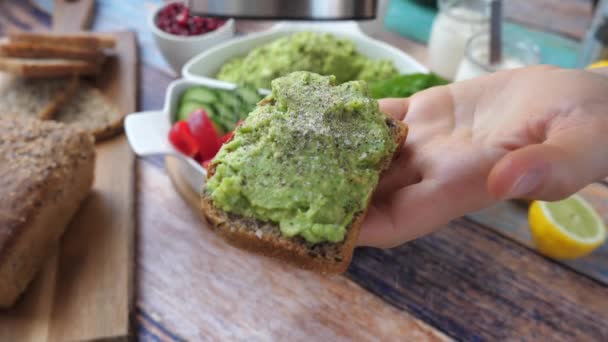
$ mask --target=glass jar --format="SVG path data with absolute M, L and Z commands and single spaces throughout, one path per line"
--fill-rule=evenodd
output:
M 596 7 L 594 17 L 590 28 L 587 32 L 582 45 L 581 54 L 579 55 L 578 66 L 581 68 L 585 68 L 595 62 L 602 60 L 608 60 L 608 0 L 601 0 Z
M 470 37 L 479 32 L 489 32 L 490 1 L 486 0 L 439 0 L 439 12 L 433 24 L 429 44 L 429 62 L 431 70 L 445 78 L 449 79 L 453 79 L 456 74 L 459 65 L 464 56 L 465 46 Z
M 540 51 L 537 45 L 531 41 L 521 37 L 509 36 L 503 37 L 502 55 L 502 59 L 499 63 L 491 64 L 489 60 L 490 53 L 489 42 L 489 33 L 483 32 L 477 34 L 470 38 L 466 45 L 464 56 L 459 66 L 455 81 L 462 81 L 501 70 L 512 69 L 540 63 Z

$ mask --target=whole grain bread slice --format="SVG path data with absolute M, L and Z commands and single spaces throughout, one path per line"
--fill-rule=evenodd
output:
M 0 70 L 9 73 L 26 77 L 37 78 L 41 78 L 62 77 L 74 75 L 95 75 L 100 71 L 101 63 L 81 60 L 59 59 L 18 58 L 12 57 L 0 57 Z
M 57 121 L 68 124 L 74 125 L 87 131 L 94 136 L 96 142 L 112 137 L 122 131 L 123 122 L 125 113 L 121 112 L 108 98 L 97 89 L 87 83 L 82 82 L 80 86 L 72 97 L 59 109 L 54 118 Z
M 363 211 L 357 214 L 347 228 L 347 235 L 341 243 L 333 243 L 325 242 L 317 244 L 312 244 L 299 237 L 288 238 L 282 235 L 277 225 L 269 222 L 264 222 L 226 212 L 214 206 L 212 199 L 203 192 L 201 196 L 201 205 L 203 214 L 213 227 L 227 242 L 239 248 L 259 254 L 276 258 L 297 266 L 320 273 L 332 274 L 344 272 L 350 264 L 361 226 L 365 218 L 369 203 Z M 397 157 L 401 146 L 405 141 L 409 129 L 406 124 L 391 117 L 387 116 L 386 123 L 397 146 L 395 153 L 383 163 L 379 171 L 380 174 L 389 167 L 392 160 Z M 208 172 L 207 178 L 213 177 L 214 170 L 213 165 Z
M 78 86 L 79 78 L 75 76 L 66 78 L 40 79 L 30 79 L 8 74 L 0 74 L 0 117 L 32 117 L 44 120 L 48 120 L 52 118 L 57 111 L 75 92 Z
M 30 32 L 14 30 L 8 32 L 8 38 L 12 41 L 17 42 L 21 42 L 39 45 L 46 45 L 68 47 L 75 47 L 87 49 L 92 49 L 96 50 L 106 48 L 114 48 L 116 44 L 116 39 L 112 35 L 86 32 L 70 33 L 36 32 Z
M 0 56 L 26 58 L 30 58 L 73 59 L 90 61 L 96 63 L 100 63 L 104 60 L 105 56 L 102 50 L 91 49 L 78 47 L 55 45 L 37 44 L 26 42 L 19 42 L 11 41 L 6 38 L 0 39 Z

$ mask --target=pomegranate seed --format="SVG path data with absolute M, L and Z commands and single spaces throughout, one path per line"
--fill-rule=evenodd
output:
M 190 12 L 189 8 L 180 3 L 170 3 L 158 13 L 156 20 L 156 25 L 162 30 L 169 33 L 179 35 L 197 35 L 206 33 L 215 30 L 224 24 L 227 20 L 209 17 L 192 16 Z
M 175 17 L 178 24 L 182 26 L 186 26 L 188 23 L 188 13 L 187 11 L 183 11 Z

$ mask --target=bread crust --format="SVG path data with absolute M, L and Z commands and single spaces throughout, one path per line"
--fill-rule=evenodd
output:
M 75 76 L 72 76 L 64 91 L 58 94 L 53 101 L 52 101 L 43 109 L 37 114 L 38 118 L 42 120 L 49 120 L 53 119 L 59 108 L 69 101 L 69 100 L 75 93 L 78 87 L 79 83 L 79 77 Z
M 74 93 L 78 87 L 79 77 L 73 76 L 68 78 L 46 79 L 31 79 L 13 75 L 3 75 L 0 75 L 0 116 L 5 117 L 11 116 L 18 117 L 22 116 L 35 117 L 44 120 L 52 119 L 54 115 L 58 110 Z
M 94 75 L 98 74 L 101 68 L 101 63 L 80 60 L 58 59 L 32 59 L 8 57 L 2 57 L 0 60 L 0 70 L 20 76 L 36 78 L 42 78 L 59 77 L 77 75 Z
M 0 176 L 0 255 L 0 307 L 9 307 L 13 304 L 51 254 L 72 217 L 90 191 L 93 181 L 95 153 L 93 140 L 91 136 L 74 128 L 56 123 L 24 118 L 2 118 L 0 124 L 0 154 Z
M 96 143 L 110 138 L 122 132 L 123 129 L 124 113 L 117 108 L 101 91 L 88 84 L 83 82 L 76 92 L 68 101 L 64 103 L 55 116 L 54 119 L 60 122 L 77 125 L 88 131 L 94 136 Z
M 72 33 L 31 32 L 13 30 L 8 32 L 8 36 L 11 41 L 43 45 L 57 45 L 82 48 L 83 49 L 93 49 L 114 48 L 116 44 L 116 38 L 108 34 L 102 34 L 86 32 Z
M 201 210 L 212 228 L 229 243 L 234 246 L 254 253 L 275 258 L 299 267 L 319 273 L 328 274 L 343 273 L 348 267 L 352 259 L 353 254 L 359 235 L 360 230 L 367 213 L 371 200 L 373 196 L 369 196 L 369 200 L 363 212 L 356 215 L 347 229 L 347 234 L 343 242 L 333 244 L 337 251 L 337 256 L 331 259 L 317 256 L 310 249 L 310 245 L 300 238 L 289 238 L 282 236 L 274 236 L 266 234 L 257 234 L 252 225 L 264 225 L 273 226 L 277 233 L 280 229 L 274 224 L 262 222 L 227 213 L 214 206 L 212 200 L 203 193 L 201 197 Z M 387 159 L 380 172 L 386 171 L 394 159 L 398 157 L 400 149 L 407 137 L 408 129 L 407 124 L 387 116 L 386 120 L 397 146 L 392 158 Z M 212 177 L 215 171 L 214 164 L 208 169 L 207 178 Z
M 87 60 L 96 63 L 100 63 L 104 60 L 105 56 L 102 50 L 94 50 L 68 46 L 35 44 L 26 42 L 13 42 L 5 39 L 0 41 L 0 56 L 26 58 L 43 58 L 66 59 Z

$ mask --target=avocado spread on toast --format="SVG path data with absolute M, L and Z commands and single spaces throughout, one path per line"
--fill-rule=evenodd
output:
M 282 234 L 287 237 L 300 236 L 310 243 L 339 242 L 344 239 L 347 229 L 356 215 L 364 210 L 377 183 L 381 166 L 394 152 L 396 145 L 377 102 L 369 97 L 365 81 L 353 81 L 337 85 L 335 77 L 305 72 L 295 72 L 272 81 L 272 93 L 259 103 L 242 125 L 236 129 L 233 139 L 222 147 L 212 162 L 216 172 L 208 180 L 204 190 L 211 198 L 215 206 L 227 212 L 277 224 Z

